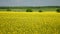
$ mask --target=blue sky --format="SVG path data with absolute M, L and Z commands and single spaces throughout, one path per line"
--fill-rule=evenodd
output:
M 0 0 L 0 6 L 60 6 L 60 0 Z

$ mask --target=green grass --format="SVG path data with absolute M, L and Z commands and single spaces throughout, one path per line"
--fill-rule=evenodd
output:
M 43 13 L 37 12 L 0 12 L 0 34 L 60 34 L 60 13 L 54 12 L 41 12 Z

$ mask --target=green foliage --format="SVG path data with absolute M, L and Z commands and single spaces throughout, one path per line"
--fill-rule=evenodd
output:
M 55 10 L 58 12 L 60 12 L 60 9 Z
M 9 9 L 8 7 L 7 11 L 11 11 L 10 7 Z
M 39 10 L 39 12 L 42 12 L 42 10 Z
M 32 12 L 32 9 L 27 9 L 26 12 Z

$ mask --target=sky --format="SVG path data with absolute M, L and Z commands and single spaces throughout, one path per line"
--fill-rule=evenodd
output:
M 0 6 L 60 6 L 60 0 L 0 0 Z

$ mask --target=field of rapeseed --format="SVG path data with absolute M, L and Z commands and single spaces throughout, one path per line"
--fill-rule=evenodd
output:
M 0 12 L 0 34 L 60 34 L 60 14 L 56 12 L 41 12 L 43 13 L 37 12 Z

